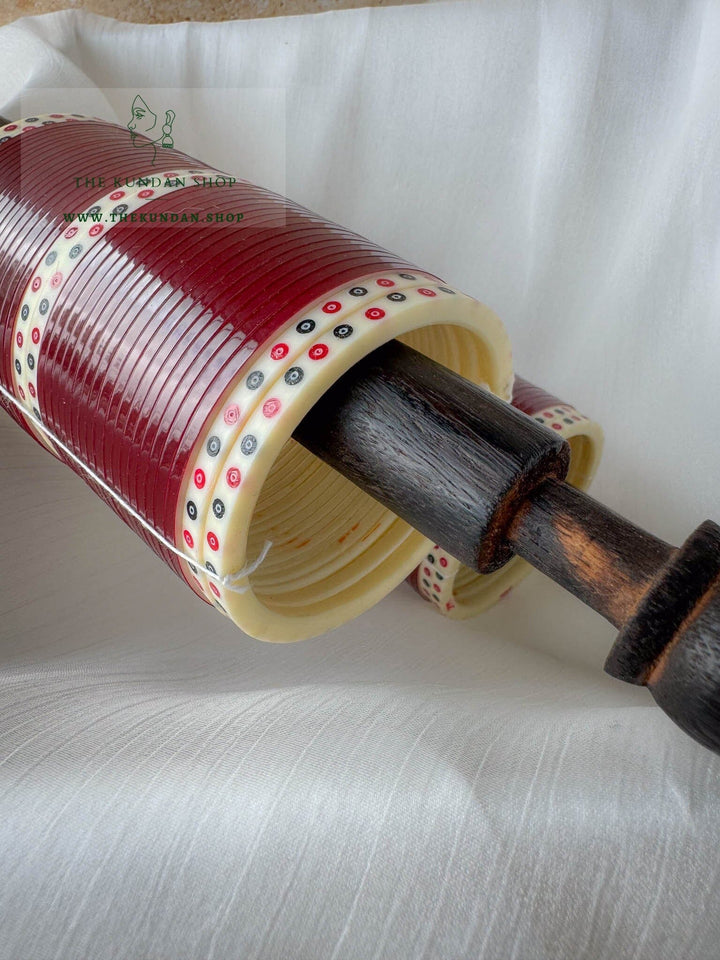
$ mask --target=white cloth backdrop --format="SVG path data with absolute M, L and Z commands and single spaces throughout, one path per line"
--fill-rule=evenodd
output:
M 296 646 L 253 642 L 194 598 L 91 492 L 4 417 L 0 417 L 1 591 L 0 956 L 3 960 L 369 960 L 414 958 L 512 960 L 705 960 L 719 956 L 720 761 L 677 730 L 645 693 L 601 673 L 613 629 L 539 574 L 481 620 L 446 624 L 403 585 L 372 611 L 329 635 Z M 127 122 L 132 93 L 141 92 L 157 111 L 174 108 L 176 145 L 220 167 L 263 183 L 413 259 L 491 305 L 509 325 L 518 371 L 600 419 L 608 437 L 595 495 L 669 541 L 678 543 L 706 516 L 718 517 L 720 377 L 720 6 L 716 3 L 483 0 L 216 24 L 130 25 L 71 11 L 17 22 L 0 30 L 0 112 L 12 117 L 32 110 L 90 112 Z

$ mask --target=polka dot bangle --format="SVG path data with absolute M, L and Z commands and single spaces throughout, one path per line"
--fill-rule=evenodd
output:
M 85 122 L 89 121 L 102 122 L 101 118 L 84 116 L 77 114 L 63 114 L 55 113 L 28 117 L 23 119 L 12 122 L 0 127 L 0 145 L 12 139 L 29 130 L 33 130 L 40 127 L 58 123 L 75 122 Z
M 317 545 L 302 532 L 314 517 L 295 517 L 298 536 L 289 537 L 273 528 L 272 520 L 261 527 L 273 542 L 268 561 L 278 582 L 268 582 L 261 565 L 255 576 L 264 586 L 256 593 L 250 576 L 242 593 L 220 587 L 203 576 L 205 568 L 223 576 L 242 567 L 260 552 L 262 537 L 253 531 L 253 516 L 266 479 L 287 443 L 294 429 L 319 396 L 353 363 L 394 336 L 440 359 L 460 355 L 465 361 L 461 374 L 488 384 L 500 395 L 509 398 L 511 374 L 510 347 L 497 317 L 476 301 L 444 285 L 429 283 L 419 275 L 398 276 L 396 281 L 407 280 L 401 298 L 380 297 L 342 317 L 335 303 L 342 305 L 342 290 L 326 299 L 337 322 L 325 326 L 321 336 L 316 326 L 301 359 L 277 373 L 271 385 L 252 374 L 261 369 L 254 357 L 244 384 L 245 391 L 265 390 L 255 403 L 225 403 L 222 419 L 229 413 L 232 442 L 220 438 L 220 410 L 198 443 L 198 453 L 184 485 L 184 499 L 178 515 L 178 538 L 198 561 L 189 573 L 223 611 L 249 634 L 272 640 L 293 640 L 323 632 L 361 612 L 390 590 L 428 549 L 428 540 L 380 506 L 370 517 L 378 534 L 361 555 L 341 545 L 343 530 L 325 530 Z M 325 493 L 345 484 L 349 512 L 354 499 L 364 505 L 364 494 L 325 465 L 320 469 L 333 480 L 319 481 L 317 509 L 322 512 Z M 296 584 L 303 564 L 321 571 L 298 596 L 288 595 L 287 583 Z M 279 482 L 271 499 L 259 512 L 265 519 L 293 493 Z M 264 364 L 272 363 L 272 352 L 285 354 L 288 329 L 265 352 Z M 306 310 L 294 323 L 295 328 L 311 317 Z M 365 289 L 372 282 L 365 278 L 355 286 Z M 313 458 L 299 447 L 295 455 Z M 325 556 L 334 541 L 334 556 Z
M 263 421 L 279 416 L 284 402 L 279 394 L 295 394 L 313 369 L 324 363 L 331 349 L 336 349 L 352 335 L 357 324 L 356 313 L 372 324 L 393 314 L 407 299 L 406 289 L 412 284 L 430 283 L 432 279 L 421 274 L 400 274 L 388 272 L 379 277 L 366 277 L 352 285 L 339 288 L 322 298 L 285 326 L 269 345 L 254 354 L 247 373 L 226 397 L 189 469 L 186 482 L 188 490 L 183 519 L 182 538 L 191 551 L 202 541 L 202 524 L 213 501 L 211 497 L 217 480 L 224 471 L 231 489 L 237 489 L 257 448 L 258 437 L 245 428 L 252 411 L 262 408 Z M 241 433 L 238 462 L 228 463 L 227 454 Z M 328 331 L 332 333 L 329 344 L 317 339 Z

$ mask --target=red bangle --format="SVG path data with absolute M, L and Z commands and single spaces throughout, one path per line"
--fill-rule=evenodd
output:
M 230 177 L 174 150 L 143 151 L 132 144 L 127 129 L 97 120 L 56 117 L 0 131 L 0 261 L 8 279 L 0 308 L 0 384 L 19 407 L 16 417 L 38 440 L 68 464 L 198 593 L 251 635 L 274 641 L 318 635 L 362 612 L 401 582 L 428 550 L 429 541 L 291 440 L 293 429 L 324 391 L 358 359 L 395 336 L 507 399 L 512 375 L 509 343 L 500 321 L 484 305 L 364 238 L 262 188 L 240 180 L 210 189 L 192 179 Z

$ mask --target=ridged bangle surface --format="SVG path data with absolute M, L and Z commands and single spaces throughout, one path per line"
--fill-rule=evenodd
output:
M 429 541 L 291 440 L 294 428 L 325 390 L 360 358 L 395 337 L 509 400 L 512 378 L 510 346 L 502 324 L 490 310 L 436 276 L 277 194 L 213 169 L 173 149 L 144 151 L 142 137 L 131 141 L 127 129 L 100 120 L 57 116 L 33 118 L 0 130 L 0 256 L 6 280 L 0 310 L 2 384 L 43 429 L 14 409 L 12 414 L 46 448 L 68 463 L 193 590 L 252 636 L 277 642 L 319 635 L 361 613 L 398 585 L 428 552 Z M 90 166 L 96 177 L 77 177 Z

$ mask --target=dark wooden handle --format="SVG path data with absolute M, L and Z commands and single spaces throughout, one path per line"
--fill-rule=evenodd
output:
M 498 568 L 516 552 L 620 628 L 605 665 L 606 671 L 624 681 L 648 686 L 659 705 L 693 738 L 720 753 L 720 527 L 706 520 L 679 549 L 655 538 L 564 481 L 569 461 L 569 446 L 555 434 L 486 391 L 396 340 L 389 342 L 359 362 L 328 390 L 296 429 L 294 438 L 472 569 L 484 573 Z

